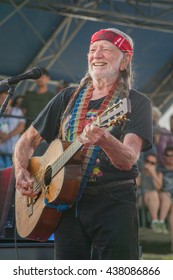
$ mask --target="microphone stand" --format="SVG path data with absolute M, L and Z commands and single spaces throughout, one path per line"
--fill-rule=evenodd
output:
M 17 84 L 13 85 L 11 85 L 9 91 L 8 89 L 8 94 L 1 107 L 0 108 L 0 120 L 7 106 L 9 101 L 12 97 L 14 94 Z

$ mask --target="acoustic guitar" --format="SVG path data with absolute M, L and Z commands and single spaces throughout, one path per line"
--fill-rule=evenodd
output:
M 16 189 L 15 198 L 15 207 L 16 227 L 20 237 L 38 241 L 46 241 L 54 231 L 60 220 L 63 212 L 58 210 L 59 206 L 72 205 L 74 203 L 79 191 L 81 180 L 81 155 L 80 148 L 84 145 L 76 139 L 73 143 L 59 141 L 61 140 L 55 139 L 50 145 L 43 156 L 36 156 L 31 158 L 29 164 L 29 170 L 35 181 L 33 189 L 39 191 L 39 193 L 36 198 L 31 198 L 21 195 L 19 191 Z M 126 114 L 131 110 L 129 98 L 124 98 L 102 113 L 93 123 L 95 125 L 101 127 L 107 127 L 114 125 L 118 122 L 126 121 Z

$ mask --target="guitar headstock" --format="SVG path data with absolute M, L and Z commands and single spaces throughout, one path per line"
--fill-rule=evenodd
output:
M 116 103 L 112 106 L 106 110 L 99 116 L 97 118 L 93 123 L 99 127 L 108 127 L 122 121 L 122 120 L 126 120 L 126 114 L 131 112 L 131 107 L 130 100 L 127 98 L 123 98 L 125 99 L 121 99 L 118 103 Z

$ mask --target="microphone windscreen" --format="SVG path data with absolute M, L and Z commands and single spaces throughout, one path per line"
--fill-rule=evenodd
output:
M 32 77 L 33 79 L 37 79 L 41 77 L 42 75 L 43 74 L 41 69 L 37 67 L 34 67 L 32 70 Z

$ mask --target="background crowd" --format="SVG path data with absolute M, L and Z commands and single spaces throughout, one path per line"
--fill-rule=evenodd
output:
M 170 118 L 170 129 L 168 130 L 164 128 L 159 126 L 159 120 L 162 114 L 160 110 L 157 107 L 153 106 L 153 147 L 148 151 L 142 154 L 140 160 L 140 170 L 139 175 L 137 179 L 139 202 L 139 209 L 145 209 L 146 215 L 146 224 L 156 233 L 171 234 L 171 251 L 173 251 L 173 114 Z
M 40 112 L 46 105 L 63 87 L 67 86 L 67 83 L 60 83 L 54 92 L 49 91 L 48 84 L 50 80 L 50 76 L 48 70 L 45 68 L 41 68 L 42 72 L 42 75 L 39 79 L 35 80 L 36 88 L 32 91 L 28 91 L 23 95 L 18 95 L 9 101 L 4 113 L 0 121 L 0 170 L 8 167 L 12 165 L 12 156 L 14 149 L 15 144 L 19 138 L 22 133 L 27 129 Z M 0 108 L 5 100 L 9 92 L 0 92 Z

